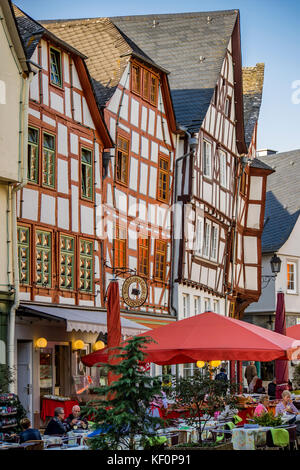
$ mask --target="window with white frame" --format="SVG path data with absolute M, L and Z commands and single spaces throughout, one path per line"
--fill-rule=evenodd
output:
M 194 370 L 194 365 L 193 363 L 189 363 L 187 364 L 183 364 L 183 377 L 186 378 L 193 376 Z
M 218 227 L 213 225 L 211 229 L 211 247 L 210 258 L 214 261 L 218 260 L 217 259 L 218 238 Z
M 203 239 L 203 228 L 204 222 L 203 218 L 199 217 L 197 217 L 196 227 L 195 242 L 195 253 L 200 256 L 202 255 Z
M 218 313 L 219 315 L 220 311 L 220 304 L 219 300 L 214 300 L 213 303 L 213 311 L 214 313 Z
M 211 311 L 211 299 L 209 298 L 204 298 L 204 311 L 206 312 Z
M 193 311 L 194 315 L 197 315 L 201 313 L 201 298 L 198 296 L 194 296 L 193 301 L 194 303 L 193 308 L 194 306 Z
M 189 317 L 189 295 L 187 294 L 182 294 L 183 312 L 183 317 L 185 318 Z
M 297 289 L 296 283 L 297 273 L 297 269 L 296 271 L 297 266 L 295 262 L 287 262 L 287 293 L 296 293 Z
M 203 248 L 203 256 L 208 257 L 209 257 L 210 253 L 210 237 L 211 231 L 210 233 L 211 228 L 211 224 L 207 222 L 206 222 L 204 227 L 204 231 Z
M 225 152 L 220 150 L 219 152 L 219 156 L 220 174 L 220 184 L 224 187 L 226 188 L 227 186 L 227 156 Z
M 203 173 L 205 177 L 211 178 L 211 145 L 209 142 L 205 141 L 203 141 Z

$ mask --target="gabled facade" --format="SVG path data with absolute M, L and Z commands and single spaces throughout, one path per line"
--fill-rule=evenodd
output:
M 269 169 L 250 162 L 256 154 L 256 129 L 261 101 L 263 80 L 263 64 L 242 71 L 239 20 L 239 10 L 230 11 L 120 17 L 111 18 L 115 25 L 142 48 L 146 54 L 170 71 L 170 86 L 177 124 L 181 131 L 176 140 L 176 149 L 174 202 L 176 206 L 174 218 L 173 265 L 173 277 L 171 282 L 174 288 L 171 304 L 172 311 L 180 318 L 202 312 L 210 309 L 226 315 L 241 317 L 243 310 L 248 303 L 260 296 L 260 239 L 262 230 L 266 179 Z M 243 165 L 241 156 L 248 157 Z
M 148 294 L 146 301 L 140 308 L 132 309 L 122 302 L 122 309 L 126 317 L 142 323 L 152 328 L 166 323 L 173 319 L 170 315 L 170 284 L 172 251 L 171 240 L 171 209 L 173 195 L 174 147 L 173 135 L 176 129 L 166 70 L 161 67 L 148 56 L 109 19 L 97 18 L 86 20 L 50 21 L 44 22 L 45 27 L 85 53 L 88 57 L 87 64 L 94 82 L 98 98 L 102 103 L 106 123 L 115 142 L 116 149 L 108 166 L 104 187 L 103 263 L 105 274 L 103 278 L 103 294 L 105 294 L 109 282 L 114 274 L 118 275 L 120 288 L 125 278 L 134 273 L 144 278 L 147 282 Z M 101 48 L 95 46 L 101 44 Z

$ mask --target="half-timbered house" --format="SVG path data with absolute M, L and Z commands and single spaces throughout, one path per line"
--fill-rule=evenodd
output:
M 118 275 L 120 288 L 125 278 L 134 273 L 146 280 L 148 291 L 148 295 L 144 304 L 135 309 L 125 304 L 121 298 L 124 315 L 150 327 L 156 327 L 176 319 L 170 315 L 170 285 L 172 248 L 171 243 L 171 219 L 170 208 L 172 204 L 174 160 L 174 144 L 173 135 L 176 129 L 166 70 L 141 49 L 138 42 L 134 42 L 117 27 L 112 20 L 105 18 L 95 18 L 83 20 L 62 20 L 57 22 L 47 21 L 43 23 L 49 30 L 79 49 L 88 56 L 87 62 L 96 90 L 97 95 L 102 104 L 106 123 L 115 142 L 116 150 L 108 165 L 107 176 L 104 181 L 105 207 L 103 233 L 105 237 L 103 244 L 103 269 L 106 273 L 103 282 L 104 295 L 113 274 Z
M 15 7 L 18 26 L 26 49 L 27 57 L 36 73 L 30 87 L 29 108 L 27 184 L 22 190 L 17 202 L 20 293 L 20 305 L 18 309 L 16 329 L 18 377 L 17 385 L 20 399 L 30 415 L 32 411 L 39 425 L 40 395 L 59 395 L 67 397 L 75 393 L 76 379 L 83 390 L 87 388 L 80 381 L 86 373 L 81 366 L 80 355 L 90 352 L 97 339 L 107 331 L 106 315 L 101 300 L 103 270 L 101 245 L 98 238 L 97 225 L 102 204 L 103 184 L 102 157 L 104 150 L 112 148 L 113 144 L 97 100 L 94 87 L 85 63 L 85 56 L 50 32 Z M 126 335 L 141 332 L 145 328 L 122 317 L 122 333 Z

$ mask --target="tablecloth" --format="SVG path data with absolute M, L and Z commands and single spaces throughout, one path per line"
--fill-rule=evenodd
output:
M 72 411 L 73 406 L 75 405 L 79 405 L 79 402 L 75 400 L 70 400 L 64 401 L 49 399 L 42 399 L 42 407 L 40 415 L 42 420 L 45 421 L 47 416 L 48 417 L 53 417 L 55 408 L 60 407 L 64 408 L 65 414 L 66 419 Z
M 234 450 L 255 450 L 257 446 L 264 445 L 266 444 L 266 434 L 267 428 L 255 428 L 247 429 L 241 428 L 243 429 L 233 428 L 232 431 L 232 442 Z

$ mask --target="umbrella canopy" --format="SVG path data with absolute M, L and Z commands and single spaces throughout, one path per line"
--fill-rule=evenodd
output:
M 275 332 L 279 333 L 286 336 L 286 326 L 285 309 L 284 294 L 280 291 L 277 295 L 277 301 L 275 323 Z M 289 377 L 288 366 L 288 362 L 283 360 L 275 360 L 275 374 L 277 386 L 276 398 L 280 398 L 283 388 L 278 388 L 283 384 L 287 385 Z
M 286 332 L 287 336 L 288 336 L 295 339 L 300 340 L 300 324 L 296 325 L 295 325 L 286 329 Z
M 144 351 L 146 353 L 145 360 L 159 365 L 191 363 L 200 360 L 206 361 L 215 360 L 246 360 L 269 361 L 276 359 L 291 359 L 297 356 L 300 350 L 300 342 L 258 326 L 210 312 L 206 312 L 192 317 L 169 324 L 137 336 L 149 336 L 156 342 L 145 346 Z M 107 350 L 101 350 L 83 357 L 82 362 L 88 367 L 108 360 Z

